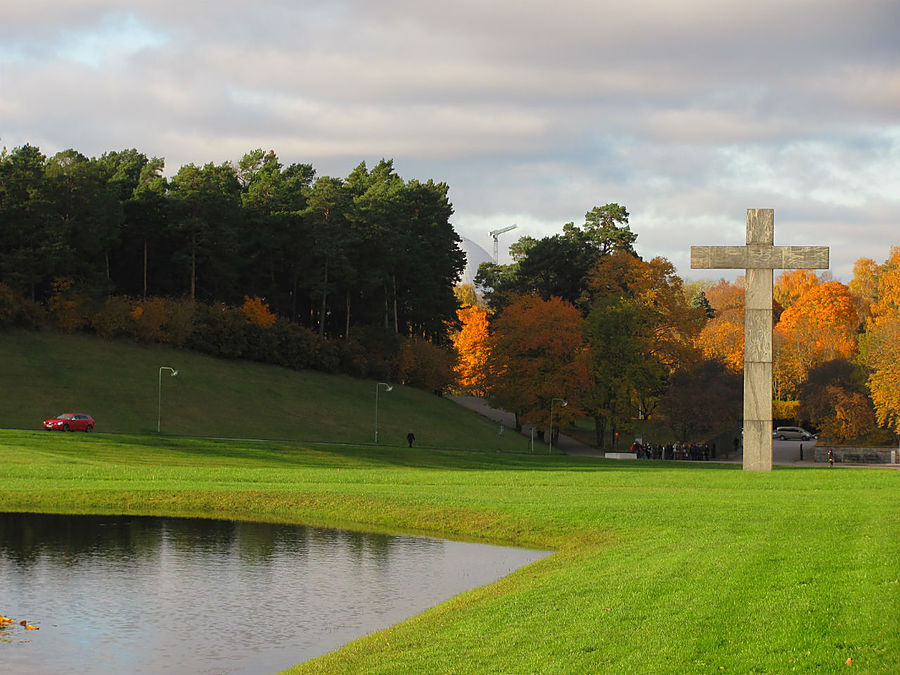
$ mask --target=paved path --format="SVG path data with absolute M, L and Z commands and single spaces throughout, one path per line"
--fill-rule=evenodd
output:
M 491 407 L 484 399 L 470 396 L 451 396 L 450 399 L 459 404 L 474 411 L 491 420 L 503 425 L 511 431 L 515 432 L 515 414 Z M 590 446 L 584 444 L 570 437 L 560 434 L 558 440 L 554 442 L 553 447 L 554 452 L 559 451 L 568 455 L 575 455 L 603 457 L 604 453 Z M 542 447 L 545 451 L 549 448 L 546 442 L 539 442 L 536 430 L 534 439 L 535 451 Z M 527 438 L 531 438 L 532 426 L 525 424 L 522 428 L 522 434 Z
M 783 466 L 792 466 L 823 467 L 827 464 L 813 461 L 815 441 L 803 442 L 803 461 L 800 460 L 800 441 L 783 441 L 773 440 L 773 464 Z M 450 400 L 470 409 L 495 422 L 502 424 L 512 432 L 515 428 L 515 417 L 512 413 L 491 407 L 484 399 L 470 396 L 449 396 Z M 554 443 L 554 451 L 558 449 L 565 454 L 603 458 L 605 453 L 593 447 L 582 443 L 560 433 L 558 441 Z M 834 467 L 851 467 L 888 468 L 900 469 L 900 465 L 878 464 L 835 464 Z M 742 457 L 734 459 L 716 459 L 715 462 L 738 464 L 742 463 Z M 523 425 L 522 434 L 527 437 L 531 437 L 531 426 Z M 535 450 L 539 447 L 539 442 L 535 434 Z M 546 443 L 540 443 L 541 448 L 547 449 Z

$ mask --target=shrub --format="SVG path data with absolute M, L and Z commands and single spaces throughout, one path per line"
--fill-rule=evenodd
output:
M 240 309 L 228 306 L 222 303 L 218 303 L 212 306 L 198 305 L 198 314 L 190 340 L 190 346 L 202 352 L 215 356 L 230 358 L 242 358 L 248 351 L 248 343 L 249 325 Z
M 46 321 L 46 313 L 38 304 L 19 295 L 10 287 L 0 282 L 0 328 L 16 327 L 23 328 L 37 328 L 43 326 Z
M 422 389 L 433 393 L 440 394 L 450 386 L 455 380 L 454 368 L 455 364 L 455 358 L 449 349 L 443 348 L 418 337 L 405 340 L 401 348 L 398 366 L 398 378 L 404 384 Z
M 100 310 L 91 317 L 91 324 L 96 334 L 104 338 L 121 337 L 125 336 L 130 337 L 134 336 L 133 303 L 125 296 L 112 296 L 107 299 Z
M 73 333 L 91 325 L 91 315 L 89 299 L 73 290 L 73 280 L 66 278 L 56 278 L 53 283 L 53 291 L 48 301 L 48 306 L 50 313 L 58 327 L 67 333 Z

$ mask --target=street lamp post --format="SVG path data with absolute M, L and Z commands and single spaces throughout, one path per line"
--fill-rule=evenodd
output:
M 179 373 L 176 369 L 162 365 L 159 369 L 158 384 L 158 408 L 157 431 L 159 433 L 161 429 L 161 376 L 164 369 L 170 371 L 172 377 L 176 376 Z
M 549 438 L 548 454 L 552 454 L 552 436 L 553 414 L 553 409 L 555 401 L 560 401 L 563 407 L 567 406 L 567 401 L 563 399 L 559 398 L 552 398 L 551 402 Z
M 378 402 L 379 388 L 383 386 L 386 392 L 392 391 L 392 387 L 390 384 L 382 382 L 377 382 L 375 390 L 375 444 L 379 443 L 378 442 Z

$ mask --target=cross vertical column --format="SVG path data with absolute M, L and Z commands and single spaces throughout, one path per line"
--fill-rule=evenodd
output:
M 772 417 L 773 329 L 772 297 L 774 269 L 827 269 L 829 265 L 829 248 L 824 246 L 774 246 L 774 211 L 770 209 L 747 209 L 746 246 L 691 246 L 691 267 L 695 269 L 746 269 L 745 318 L 744 393 L 744 451 L 743 466 L 745 470 L 772 471 Z
M 772 300 L 773 294 L 773 268 L 769 265 L 763 266 L 764 251 L 771 250 L 774 242 L 774 211 L 770 209 L 748 209 L 746 237 L 747 252 L 745 311 L 744 398 L 744 452 L 743 465 L 745 470 L 771 471 L 773 458 L 772 427 L 773 324 Z

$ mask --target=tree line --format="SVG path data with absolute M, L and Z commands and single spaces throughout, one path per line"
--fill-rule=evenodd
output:
M 741 419 L 744 305 L 744 280 L 684 284 L 667 259 L 642 260 L 632 248 L 637 235 L 629 229 L 627 209 L 614 203 L 588 211 L 583 225 L 565 224 L 560 234 L 537 240 L 525 236 L 511 246 L 511 265 L 483 264 L 476 279 L 484 293 L 466 288 L 458 316 L 462 328 L 453 336 L 460 356 L 456 368 L 460 388 L 489 398 L 498 406 L 516 412 L 517 420 L 544 430 L 587 416 L 593 420 L 596 446 L 615 446 L 620 433 L 633 431 L 637 419 L 663 420 L 680 441 L 706 441 L 721 433 L 735 433 Z M 830 441 L 891 443 L 900 429 L 900 338 L 900 247 L 881 266 L 866 258 L 858 261 L 849 286 L 804 269 L 782 273 L 775 284 L 775 418 L 810 423 Z
M 273 151 L 253 150 L 236 162 L 183 165 L 170 179 L 164 175 L 164 160 L 131 149 L 89 158 L 72 149 L 47 157 L 36 147 L 29 145 L 0 152 L 0 280 L 19 295 L 45 305 L 65 284 L 69 291 L 99 300 L 116 296 L 135 298 L 163 297 L 239 306 L 244 298 L 262 298 L 274 314 L 328 337 L 347 341 L 356 332 L 384 332 L 442 343 L 458 306 L 452 291 L 466 261 L 449 219 L 453 211 L 445 183 L 400 178 L 390 160 L 382 160 L 370 170 L 362 162 L 345 178 L 318 176 L 310 163 L 283 165 Z
M 786 271 L 778 276 L 774 285 L 774 415 L 785 419 L 808 420 L 834 441 L 868 438 L 881 443 L 894 443 L 887 429 L 900 434 L 900 379 L 900 248 L 892 247 L 886 260 L 881 265 L 868 258 L 860 258 L 854 266 L 854 277 L 846 284 L 832 280 L 827 272 L 818 275 L 809 270 Z M 705 358 L 721 360 L 733 373 L 742 371 L 744 286 L 741 278 L 733 282 L 720 281 L 698 290 L 713 313 L 696 340 Z

